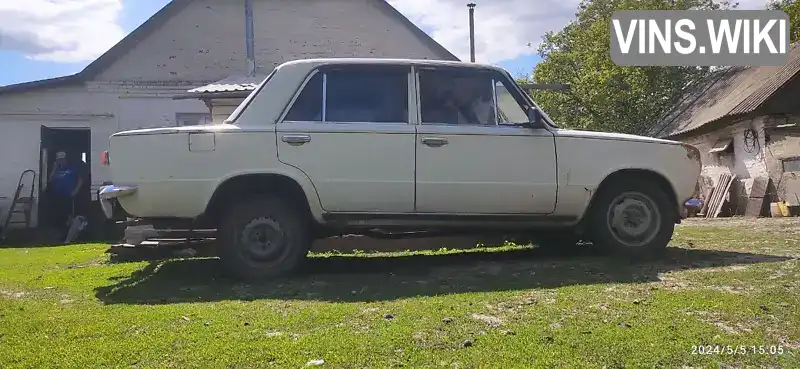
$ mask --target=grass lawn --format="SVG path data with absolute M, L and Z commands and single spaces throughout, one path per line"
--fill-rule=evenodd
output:
M 481 250 L 341 256 L 329 254 L 313 255 L 310 273 L 290 279 L 254 284 L 237 283 L 219 276 L 214 258 L 110 263 L 103 244 L 50 247 L 0 249 L 0 368 L 189 367 L 218 368 L 303 367 L 313 360 L 325 360 L 321 367 L 450 367 L 573 367 L 580 368 L 683 367 L 800 367 L 800 218 L 788 219 L 690 221 L 678 227 L 672 244 L 662 261 L 634 264 L 593 255 L 560 256 L 520 247 Z

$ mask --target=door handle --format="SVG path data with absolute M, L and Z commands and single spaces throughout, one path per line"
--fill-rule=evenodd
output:
M 291 145 L 298 145 L 296 146 L 302 145 L 311 141 L 311 137 L 308 135 L 283 135 L 281 138 L 282 141 Z
M 449 142 L 446 138 L 438 137 L 423 137 L 421 141 L 422 141 L 422 143 L 430 147 L 440 147 L 445 145 Z

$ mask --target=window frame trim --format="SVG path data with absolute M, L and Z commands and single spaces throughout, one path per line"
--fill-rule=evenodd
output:
M 324 72 L 320 72 L 322 73 L 322 81 L 321 86 L 322 84 L 321 111 L 321 118 L 320 123 L 326 123 L 327 121 L 327 83 L 327 79 L 328 75 Z
M 541 110 L 519 87 L 516 82 L 512 79 L 504 72 L 499 70 L 488 68 L 474 68 L 454 66 L 421 65 L 420 69 L 414 71 L 417 83 L 416 87 L 418 104 L 417 108 L 418 112 L 418 124 L 429 126 L 457 127 L 461 126 L 466 127 L 498 128 L 499 127 L 518 127 L 514 124 L 500 124 L 499 119 L 499 113 L 496 87 L 496 83 L 502 83 L 507 80 L 513 87 L 514 91 L 508 89 L 504 83 L 504 87 L 514 99 L 521 109 L 519 98 L 521 96 L 524 103 Z M 461 71 L 466 70 L 475 71 L 478 73 L 488 73 L 492 84 L 492 96 L 494 119 L 494 124 L 490 125 L 472 124 L 450 124 L 438 122 L 427 123 L 422 121 L 421 112 L 421 95 L 420 91 L 421 85 L 419 82 L 420 74 L 420 70 L 448 70 Z M 515 97 L 514 90 L 519 95 Z
M 374 64 L 351 64 L 344 63 L 340 64 L 325 64 L 315 67 L 306 77 L 301 85 L 295 92 L 292 98 L 283 110 L 278 120 L 278 124 L 285 123 L 299 123 L 304 122 L 308 123 L 335 124 L 368 124 L 375 125 L 398 124 L 414 125 L 411 112 L 413 107 L 419 114 L 419 109 L 411 105 L 411 91 L 417 86 L 412 86 L 411 81 L 414 71 L 414 65 Z M 357 67 L 365 65 L 371 67 L 400 67 L 407 68 L 406 74 L 408 76 L 406 80 L 407 90 L 407 99 L 406 104 L 408 122 L 351 122 L 327 121 L 327 72 L 323 69 L 339 67 Z M 287 120 L 286 117 L 293 107 L 297 100 L 313 77 L 318 74 L 322 74 L 322 83 L 321 120 L 317 121 L 303 121 Z
M 496 127 L 500 125 L 498 111 L 499 111 L 498 106 L 498 102 L 496 84 L 497 82 L 493 75 L 491 82 L 492 88 L 493 110 L 493 115 Z

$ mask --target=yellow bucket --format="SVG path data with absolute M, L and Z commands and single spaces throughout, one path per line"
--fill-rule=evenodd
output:
M 777 202 L 771 203 L 770 212 L 772 217 L 788 217 L 790 214 L 788 204 L 784 201 L 780 201 L 782 202 Z
M 784 201 L 778 203 L 778 207 L 780 211 L 782 217 L 789 217 L 790 215 L 788 204 Z

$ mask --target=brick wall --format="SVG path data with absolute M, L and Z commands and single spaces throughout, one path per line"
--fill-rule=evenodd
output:
M 325 57 L 380 57 L 441 59 L 441 57 L 400 21 L 373 0 L 254 0 L 254 26 L 256 59 L 260 68 L 269 71 L 277 64 L 294 59 Z M 176 15 L 157 32 L 135 46 L 114 65 L 100 75 L 98 79 L 106 81 L 194 81 L 219 80 L 245 70 L 246 60 L 244 33 L 244 1 L 212 0 L 197 0 Z

